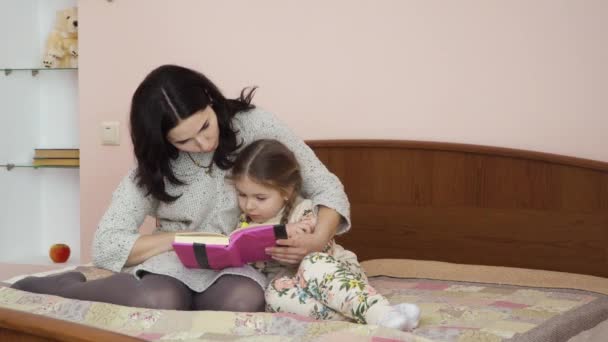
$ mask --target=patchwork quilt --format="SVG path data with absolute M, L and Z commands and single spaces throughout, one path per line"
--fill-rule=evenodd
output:
M 369 279 L 373 286 L 393 303 L 408 302 L 419 304 L 422 311 L 420 326 L 412 332 L 405 332 L 369 325 L 363 325 L 347 322 L 317 321 L 304 317 L 287 314 L 154 310 L 63 298 L 20 291 L 0 286 L 0 306 L 115 331 L 150 341 L 165 340 L 191 341 L 218 340 L 265 341 L 463 341 L 560 341 L 559 336 L 569 337 L 573 335 L 573 329 L 582 331 L 593 327 L 602 321 L 608 319 L 608 296 L 597 292 L 580 290 L 517 286 L 511 285 L 383 276 L 374 276 Z M 91 280 L 106 276 L 110 272 L 92 267 L 78 267 Z

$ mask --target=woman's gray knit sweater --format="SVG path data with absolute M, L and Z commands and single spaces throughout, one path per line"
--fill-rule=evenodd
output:
M 134 267 L 123 268 L 134 243 L 139 237 L 138 229 L 147 215 L 157 217 L 161 224 L 159 231 L 172 232 L 185 230 L 215 232 L 227 234 L 234 230 L 237 224 L 239 212 L 235 191 L 232 186 L 225 181 L 226 171 L 214 166 L 209 174 L 199 167 L 184 153 L 180 153 L 179 157 L 172 162 L 174 173 L 187 185 L 175 186 L 166 181 L 166 191 L 172 195 L 182 194 L 174 203 L 164 203 L 146 195 L 146 191 L 135 184 L 134 169 L 124 178 L 113 194 L 111 204 L 102 218 L 94 237 L 93 246 L 93 261 L 96 266 L 115 271 L 133 272 L 137 277 L 144 271 L 171 276 L 180 280 L 196 292 L 202 292 L 220 276 L 226 274 L 242 275 L 251 278 L 265 288 L 268 280 L 261 274 L 249 266 L 225 269 L 219 272 L 203 269 L 188 269 L 183 266 L 173 251 L 159 254 Z M 349 203 L 341 183 L 336 176 L 329 172 L 302 140 L 296 136 L 271 114 L 258 109 L 238 113 L 233 120 L 233 126 L 238 132 L 236 138 L 243 142 L 243 147 L 255 140 L 267 138 L 279 140 L 294 152 L 301 166 L 304 182 L 302 192 L 304 197 L 310 198 L 315 206 L 323 205 L 334 209 L 345 218 L 338 232 L 342 233 L 350 229 L 350 210 Z M 212 153 L 190 154 L 201 165 L 209 165 Z

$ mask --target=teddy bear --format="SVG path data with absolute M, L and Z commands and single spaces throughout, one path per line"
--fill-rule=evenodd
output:
M 43 65 L 47 68 L 74 68 L 78 67 L 78 12 L 76 7 L 65 9 L 57 12 L 55 24 L 48 38 L 45 53 L 43 59 Z

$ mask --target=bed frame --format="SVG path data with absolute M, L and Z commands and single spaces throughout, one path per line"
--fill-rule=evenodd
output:
M 473 145 L 407 141 L 359 140 L 308 141 L 318 156 L 331 171 L 341 179 L 351 202 L 352 230 L 338 239 L 341 244 L 357 253 L 361 260 L 377 258 L 399 258 L 437 260 L 457 263 L 508 266 L 569 272 L 608 277 L 608 163 L 535 152 Z M 82 325 L 0 308 L 0 340 L 43 341 L 54 340 L 77 341 L 130 341 L 134 338 Z
M 328 168 L 342 180 L 351 203 L 352 230 L 339 239 L 340 243 L 352 250 L 363 260 L 375 258 L 402 258 L 435 260 L 469 264 L 508 266 L 578 273 L 608 277 L 608 163 L 536 152 L 462 144 L 409 141 L 358 140 L 310 141 L 310 145 Z

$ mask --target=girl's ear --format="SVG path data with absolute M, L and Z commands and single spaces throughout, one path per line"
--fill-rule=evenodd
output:
M 294 195 L 294 190 L 295 190 L 293 186 L 289 186 L 285 191 L 283 195 L 284 200 L 287 201 Z

